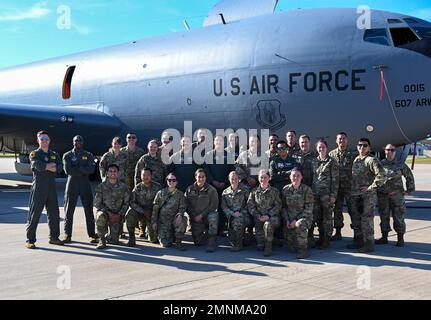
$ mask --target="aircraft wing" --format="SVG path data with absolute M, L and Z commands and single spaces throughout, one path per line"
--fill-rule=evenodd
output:
M 22 140 L 28 143 L 34 143 L 36 134 L 39 130 L 48 130 L 50 135 L 57 144 L 55 145 L 66 144 L 70 147 L 73 136 L 79 134 L 83 136 L 86 140 L 86 145 L 89 143 L 95 148 L 113 137 L 120 131 L 122 124 L 117 118 L 91 107 L 46 106 L 36 105 L 23 105 L 0 103 L 0 136 Z

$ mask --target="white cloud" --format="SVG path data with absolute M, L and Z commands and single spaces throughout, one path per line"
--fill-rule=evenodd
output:
M 83 35 L 89 35 L 93 33 L 94 31 L 91 29 L 85 26 L 74 24 L 73 23 L 72 28 L 75 30 L 80 34 Z
M 18 21 L 34 19 L 38 19 L 42 18 L 47 15 L 52 11 L 47 8 L 47 1 L 36 3 L 36 4 L 30 8 L 24 9 L 18 9 L 8 10 L 4 13 L 0 14 L 0 21 Z

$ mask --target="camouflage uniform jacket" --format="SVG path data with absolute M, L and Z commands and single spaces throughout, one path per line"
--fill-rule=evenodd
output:
M 376 191 L 377 188 L 383 186 L 386 181 L 386 175 L 384 170 L 379 160 L 371 156 L 368 155 L 364 157 L 359 156 L 355 158 L 352 168 L 352 186 L 351 195 L 354 196 L 363 194 L 360 188 L 368 188 L 369 191 Z
M 384 159 L 381 163 L 385 172 L 387 180 L 383 186 L 378 188 L 378 191 L 384 193 L 389 193 L 398 191 L 401 192 L 405 192 L 402 178 L 403 175 L 406 180 L 407 193 L 415 192 L 415 183 L 413 174 L 409 167 L 404 163 L 400 163 L 395 160 L 391 161 Z
M 100 174 L 102 181 L 106 180 L 107 173 L 109 165 L 114 164 L 116 164 L 119 168 L 118 177 L 119 181 L 124 182 L 126 177 L 126 170 L 128 158 L 127 154 L 125 152 L 121 152 L 121 150 L 117 157 L 114 152 L 111 149 L 110 151 L 104 154 L 101 159 L 99 164 Z
M 262 189 L 260 185 L 250 193 L 247 205 L 249 212 L 254 218 L 258 218 L 264 215 L 267 215 L 271 217 L 280 215 L 282 204 L 280 196 L 280 192 L 274 187 L 270 186 L 265 190 Z
M 290 222 L 296 220 L 305 219 L 311 222 L 313 218 L 313 206 L 314 198 L 313 193 L 311 188 L 306 185 L 302 183 L 297 190 L 295 189 L 292 184 L 285 186 L 282 192 L 282 198 L 283 206 L 282 215 L 285 220 Z
M 247 206 L 248 196 L 249 198 L 249 193 L 248 189 L 240 186 L 234 191 L 231 186 L 223 191 L 221 199 L 221 207 L 223 211 L 227 218 L 230 218 L 234 212 L 240 211 L 242 215 L 248 214 Z
M 136 165 L 139 160 L 145 153 L 145 152 L 142 148 L 136 147 L 133 151 L 128 148 L 130 147 L 126 146 L 121 149 L 122 152 L 126 153 L 128 157 L 126 171 L 126 175 L 129 180 L 133 183 L 134 181 L 135 171 Z
M 154 201 L 151 222 L 153 224 L 158 223 L 161 219 L 165 219 L 170 220 L 178 214 L 178 213 L 183 216 L 186 209 L 186 204 L 184 194 L 183 192 L 177 189 L 171 193 L 168 188 L 164 188 L 157 193 Z
M 250 177 L 257 180 L 258 174 L 259 169 L 269 169 L 269 157 L 263 152 L 259 158 L 258 152 L 253 154 L 250 150 L 248 150 L 241 153 L 237 159 L 235 169 L 239 177 L 240 181 Z
M 278 150 L 270 151 L 272 150 L 268 150 L 266 151 L 265 152 L 265 153 L 269 159 L 270 162 L 279 157 Z
M 310 187 L 312 187 L 313 176 L 313 172 L 312 163 L 313 161 L 316 157 L 315 153 L 312 151 L 307 152 L 309 153 L 305 153 L 301 150 L 292 155 L 293 158 L 295 158 L 300 166 L 302 172 L 303 178 L 303 183 Z
M 328 195 L 335 198 L 337 197 L 338 190 L 339 184 L 339 172 L 338 165 L 335 159 L 327 155 L 326 159 L 322 160 L 318 157 L 314 159 L 312 164 L 313 170 L 313 182 L 312 189 L 315 195 Z
M 291 146 L 287 145 L 287 150 L 289 155 L 292 156 L 295 154 L 299 153 L 301 150 L 299 146 L 298 145 L 298 144 L 293 145 L 295 146 Z
M 194 184 L 188 187 L 185 194 L 187 208 L 187 212 L 191 217 L 195 217 L 199 215 L 205 217 L 211 212 L 217 211 L 219 203 L 218 194 L 216 189 L 212 186 L 207 183 L 201 188 L 198 187 L 196 182 Z
M 154 199 L 157 193 L 161 188 L 160 184 L 156 182 L 152 182 L 151 187 L 146 187 L 141 181 L 134 189 L 131 196 L 130 203 L 130 207 L 138 213 L 143 214 L 146 212 L 152 212 Z
M 135 174 L 135 186 L 141 182 L 141 172 L 143 168 L 148 168 L 152 170 L 152 180 L 162 185 L 165 183 L 165 178 L 168 174 L 167 167 L 163 162 L 160 157 L 156 156 L 157 157 L 153 157 L 148 153 L 142 156 L 136 165 Z
M 124 216 L 128 210 L 130 197 L 127 185 L 121 182 L 117 182 L 116 184 L 111 184 L 108 179 L 97 186 L 95 192 L 94 206 L 95 206 L 97 210 L 106 213 L 110 212 L 119 214 Z
M 343 151 L 337 148 L 329 152 L 329 156 L 333 157 L 337 162 L 339 166 L 339 189 L 341 190 L 350 191 L 351 187 L 352 175 L 352 170 L 353 162 L 358 155 L 358 152 L 353 152 L 346 150 Z

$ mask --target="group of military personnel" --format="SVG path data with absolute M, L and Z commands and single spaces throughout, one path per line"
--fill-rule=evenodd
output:
M 100 158 L 99 167 L 102 183 L 97 186 L 93 197 L 89 176 L 94 173 L 96 166 L 94 156 L 83 148 L 83 138 L 77 135 L 73 140 L 73 149 L 65 154 L 62 161 L 58 154 L 49 149 L 50 138 L 45 130 L 36 134 L 40 148 L 29 154 L 33 175 L 27 231 L 27 248 L 35 249 L 36 230 L 42 210 L 46 206 L 49 224 L 51 244 L 63 245 L 72 241 L 73 217 L 78 197 L 81 197 L 86 217 L 87 232 L 91 243 L 97 243 L 97 249 L 104 249 L 108 243 L 120 245 L 120 237 L 124 239 L 123 224 L 128 228 L 128 247 L 136 246 L 136 229 L 140 237 L 165 247 L 175 246 L 178 250 L 185 250 L 183 239 L 189 225 L 194 244 L 198 246 L 207 245 L 206 251 L 213 252 L 217 249 L 217 238 L 227 229 L 232 251 L 238 251 L 255 240 L 258 248 L 267 256 L 271 256 L 273 243 L 280 245 L 284 243 L 301 259 L 309 257 L 309 248 L 329 249 L 332 241 L 342 240 L 343 207 L 346 202 L 354 235 L 353 242 L 347 246 L 363 253 L 373 252 L 375 244 L 387 244 L 392 213 L 394 228 L 398 235 L 397 246 L 403 246 L 406 229 L 404 219 L 405 211 L 404 196 L 415 189 L 413 174 L 405 164 L 396 160 L 396 147 L 389 143 L 385 148 L 385 159 L 381 161 L 370 155 L 371 144 L 368 138 L 359 139 L 356 152 L 349 151 L 347 134 L 341 131 L 336 137 L 337 148 L 329 152 L 326 140 L 317 141 L 315 151 L 311 150 L 309 137 L 301 134 L 298 143 L 295 130 L 287 132 L 285 141 L 274 134 L 269 137 L 269 150 L 260 153 L 260 136 L 254 135 L 249 136 L 248 147 L 239 146 L 237 134 L 233 133 L 228 137 L 228 147 L 224 148 L 224 136 L 215 135 L 213 151 L 204 152 L 206 129 L 199 129 L 195 144 L 188 135 L 181 138 L 181 150 L 174 153 L 169 132 L 162 132 L 161 147 L 156 139 L 148 143 L 148 153 L 137 146 L 137 134 L 127 133 L 127 146 L 123 148 L 121 137 L 114 137 L 110 150 Z M 64 169 L 68 177 L 66 186 L 64 209 L 65 213 L 64 238 L 60 241 L 59 210 L 54 177 Z M 374 239 L 374 210 L 377 203 L 380 215 L 382 238 Z M 204 161 L 199 164 L 193 156 L 197 148 Z M 319 238 L 314 239 L 314 230 L 317 225 Z M 402 176 L 406 179 L 407 190 L 404 189 Z M 94 220 L 93 205 L 97 212 Z

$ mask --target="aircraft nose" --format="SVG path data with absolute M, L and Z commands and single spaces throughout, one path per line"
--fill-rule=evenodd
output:
M 428 38 L 417 41 L 401 46 L 401 48 L 417 52 L 431 58 L 431 39 Z

